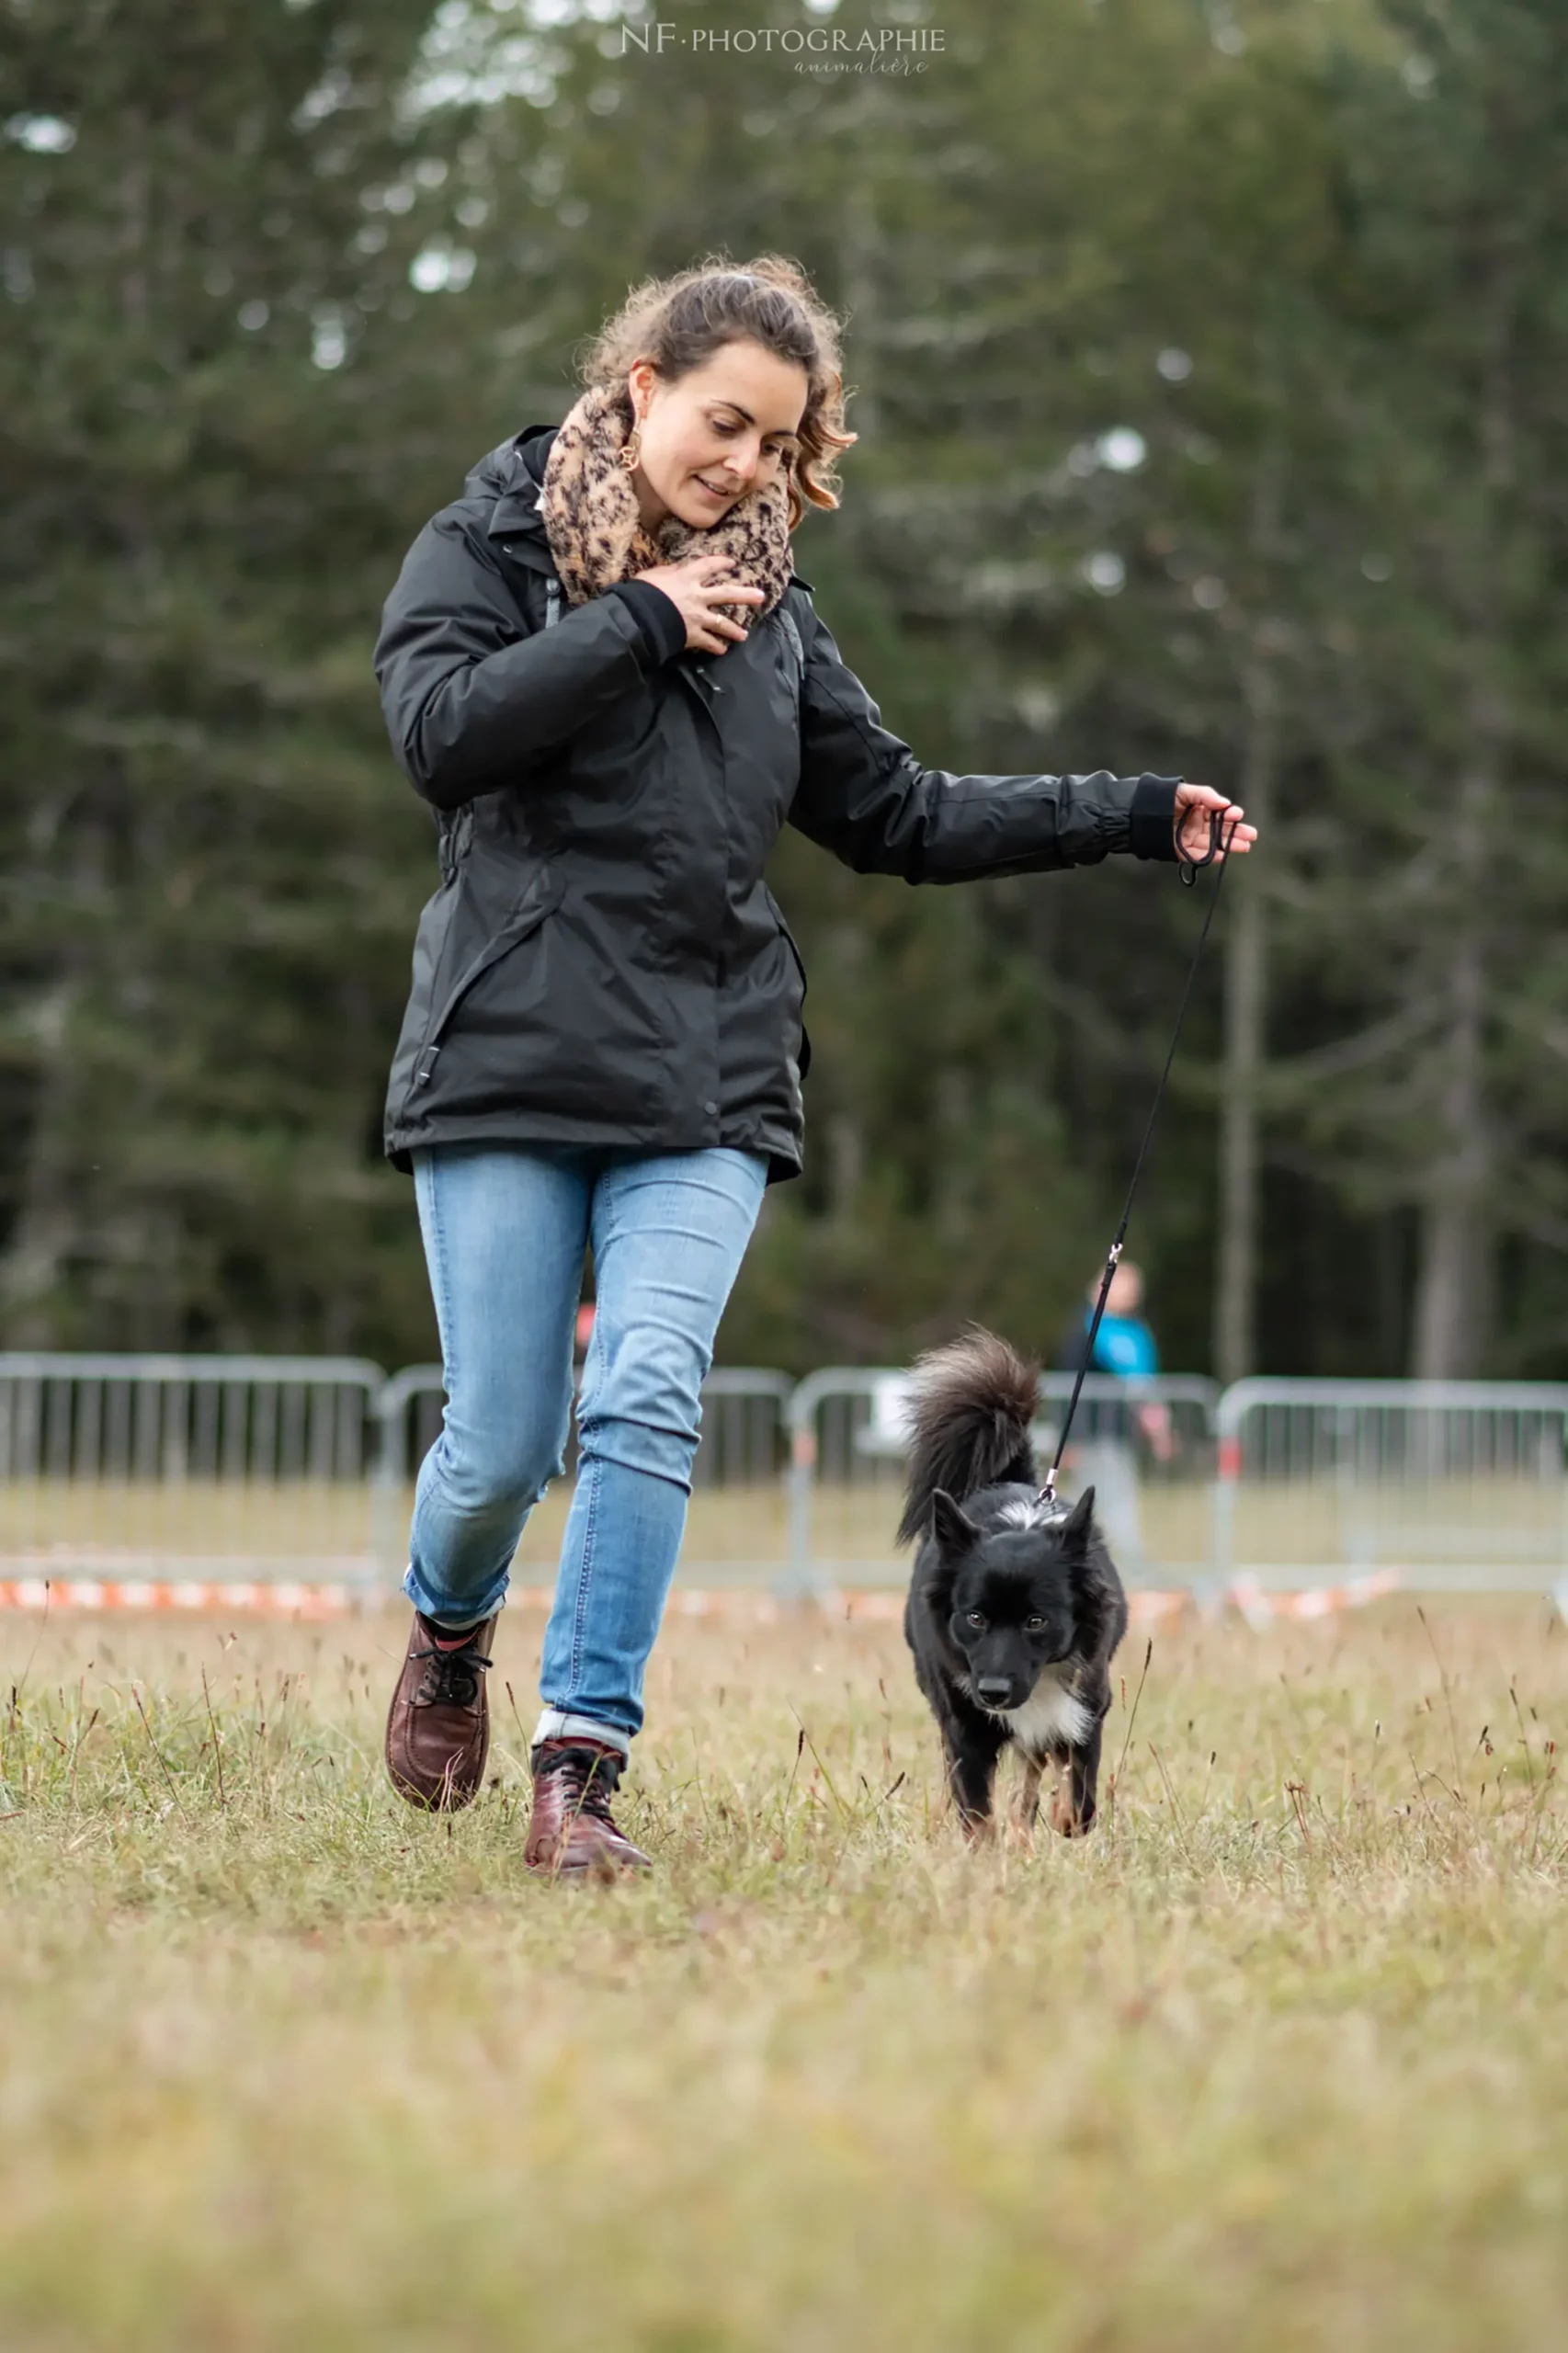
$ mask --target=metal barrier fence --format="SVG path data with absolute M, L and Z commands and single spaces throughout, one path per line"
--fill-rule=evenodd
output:
M 1225 1585 L 1239 1577 L 1278 1587 L 1312 1585 L 1345 1570 L 1395 1570 L 1404 1586 L 1437 1590 L 1541 1590 L 1557 1586 L 1568 1568 L 1568 1384 L 1353 1381 L 1253 1379 L 1232 1386 L 1221 1399 L 1214 1515 L 1214 1574 Z
M 1248 1380 L 1223 1392 L 1200 1378 L 1127 1381 L 1094 1375 L 1085 1382 L 1063 1491 L 1095 1483 L 1108 1538 L 1129 1584 L 1221 1590 L 1246 1584 L 1280 1591 L 1386 1571 L 1414 1588 L 1568 1591 L 1568 1385 Z M 389 1378 L 363 1359 L 0 1354 L 0 1584 L 59 1577 L 281 1583 L 309 1579 L 391 1592 L 403 1574 L 413 1478 L 440 1424 L 440 1370 L 416 1366 Z M 708 1377 L 681 1576 L 699 1584 L 756 1584 L 795 1592 L 903 1583 L 909 1559 L 892 1546 L 905 1448 L 906 1368 L 824 1368 L 798 1382 L 772 1369 L 719 1368 Z M 525 1535 L 522 1560 L 552 1564 L 570 1486 L 555 1482 Z M 1041 1376 L 1036 1451 L 1049 1461 L 1072 1376 Z
M 405 1564 L 409 1504 L 417 1467 L 439 1429 L 444 1392 L 439 1367 L 412 1367 L 388 1379 L 377 1365 L 359 1359 L 0 1353 L 0 1584 L 32 1585 L 46 1579 L 276 1585 L 319 1580 L 362 1590 L 395 1588 Z M 711 1370 L 702 1389 L 702 1439 L 693 1467 L 694 1496 L 722 1491 L 729 1509 L 698 1518 L 683 1564 L 727 1579 L 757 1577 L 781 1566 L 789 1376 L 769 1369 L 723 1368 Z M 551 1538 L 565 1498 L 556 1497 L 544 1531 Z M 576 1468 L 575 1422 L 568 1438 L 566 1472 Z
M 1092 1483 L 1111 1545 L 1130 1583 L 1194 1583 L 1205 1574 L 1211 1549 L 1209 1529 L 1219 1384 L 1201 1377 L 1170 1376 L 1131 1380 L 1094 1374 L 1085 1378 L 1064 1480 L 1064 1495 Z M 790 1540 L 786 1590 L 804 1592 L 832 1586 L 900 1583 L 908 1574 L 908 1557 L 892 1549 L 905 1450 L 904 1410 L 911 1381 L 906 1368 L 835 1368 L 811 1372 L 795 1388 L 790 1401 Z M 1074 1375 L 1048 1371 L 1038 1381 L 1041 1414 L 1032 1431 L 1041 1471 L 1053 1453 Z
M 770 1369 L 725 1367 L 710 1369 L 700 1392 L 700 1441 L 692 1465 L 693 1500 L 679 1572 L 728 1582 L 764 1580 L 782 1564 L 781 1478 L 788 1457 L 787 1407 L 795 1384 L 787 1374 Z M 419 1465 L 439 1431 L 445 1392 L 440 1367 L 411 1367 L 386 1381 L 376 1408 L 381 1434 L 377 1461 L 375 1519 L 377 1554 L 387 1579 L 401 1579 L 405 1563 L 409 1508 Z M 523 1543 L 553 1561 L 564 1497 L 559 1497 L 536 1528 L 531 1518 Z M 574 1478 L 579 1450 L 574 1415 L 565 1450 L 563 1477 Z
M 265 1582 L 307 1576 L 366 1586 L 377 1574 L 369 1504 L 377 1399 L 385 1382 L 380 1368 L 360 1359 L 0 1353 L 0 1576 L 169 1577 Z

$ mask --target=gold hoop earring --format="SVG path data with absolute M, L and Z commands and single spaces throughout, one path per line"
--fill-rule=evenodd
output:
M 635 469 L 640 460 L 641 447 L 640 425 L 636 425 L 622 448 L 619 459 L 619 465 L 629 472 Z

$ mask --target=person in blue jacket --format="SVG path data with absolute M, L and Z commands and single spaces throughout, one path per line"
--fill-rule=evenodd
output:
M 1133 1395 L 1125 1399 L 1085 1398 L 1079 1401 L 1071 1461 L 1076 1485 L 1095 1484 L 1097 1514 L 1124 1566 L 1137 1571 L 1146 1563 L 1139 1507 L 1136 1464 L 1141 1441 L 1158 1461 L 1169 1461 L 1175 1449 L 1170 1408 L 1161 1400 Z M 1082 1309 L 1072 1318 L 1060 1352 L 1062 1370 L 1074 1373 L 1081 1368 L 1136 1383 L 1157 1376 L 1161 1369 L 1158 1344 L 1144 1311 L 1144 1279 L 1140 1267 L 1125 1256 L 1117 1265 L 1090 1356 L 1089 1336 L 1102 1277 L 1097 1274 L 1088 1286 Z

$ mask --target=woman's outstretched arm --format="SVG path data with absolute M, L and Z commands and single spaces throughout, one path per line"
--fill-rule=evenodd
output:
M 858 871 L 895 873 L 913 882 L 949 882 L 1090 864 L 1118 851 L 1174 863 L 1177 856 L 1175 827 L 1178 806 L 1185 812 L 1184 845 L 1200 854 L 1208 840 L 1206 809 L 1229 807 L 1222 795 L 1171 776 L 1118 777 L 1107 769 L 1081 775 L 963 775 L 921 767 L 907 745 L 882 726 L 877 706 L 843 659 L 830 631 L 812 608 L 804 636 L 806 661 L 801 688 L 801 772 L 789 822 Z M 1237 850 L 1250 847 L 1254 829 L 1243 825 L 1233 840 Z

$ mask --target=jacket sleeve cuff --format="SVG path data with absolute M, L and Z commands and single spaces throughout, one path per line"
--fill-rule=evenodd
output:
M 1174 829 L 1176 790 L 1181 779 L 1144 773 L 1138 778 L 1130 807 L 1130 850 L 1136 858 L 1178 863 Z
M 686 623 L 677 605 L 664 591 L 644 580 L 617 583 L 607 592 L 627 602 L 637 620 L 649 665 L 655 667 L 684 649 L 687 638 Z

